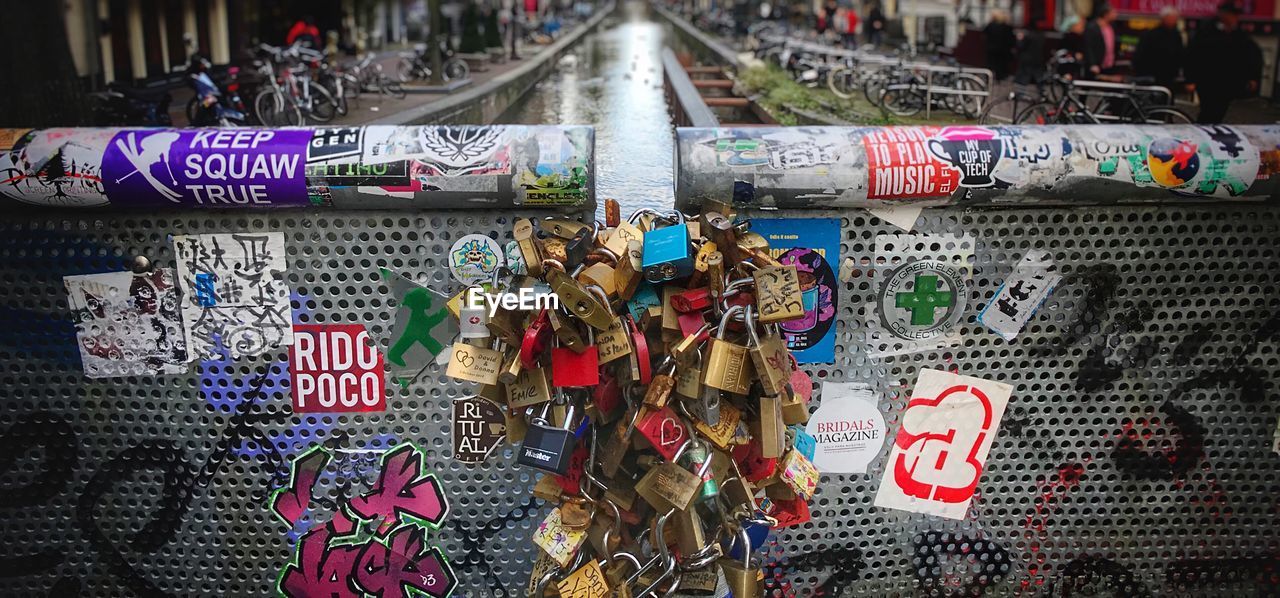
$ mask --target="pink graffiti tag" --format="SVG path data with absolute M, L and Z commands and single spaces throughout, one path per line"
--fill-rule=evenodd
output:
M 295 460 L 289 486 L 277 490 L 272 493 L 270 502 L 273 512 L 290 526 L 295 525 L 307 509 L 313 489 L 319 478 L 320 473 L 330 460 L 330 456 L 326 451 L 317 449 L 308 452 Z
M 421 454 L 411 445 L 403 445 L 386 454 L 383 461 L 383 467 L 376 485 L 373 490 L 349 501 L 351 512 L 363 519 L 374 519 L 377 526 L 377 535 L 384 536 L 404 521 L 406 517 L 424 522 L 434 527 L 439 525 L 448 514 L 448 504 L 435 476 L 431 474 L 422 474 L 423 466 Z
M 437 527 L 448 514 L 448 503 L 435 477 L 426 472 L 421 451 L 411 444 L 403 444 L 388 451 L 384 456 L 377 483 L 371 491 L 337 505 L 330 520 L 301 536 L 294 561 L 285 567 L 277 582 L 278 593 L 292 598 L 317 597 L 335 598 L 360 597 L 395 598 L 427 595 L 436 598 L 448 597 L 459 583 L 439 548 L 425 546 L 427 529 Z M 321 474 L 333 456 L 326 449 L 319 447 L 295 459 L 289 485 L 272 492 L 270 504 L 272 511 L 291 527 L 305 515 Z
M 310 531 L 300 539 L 296 562 L 287 565 L 280 579 L 279 588 L 284 595 L 297 597 L 310 596 L 322 596 L 334 598 L 358 597 L 362 595 L 350 586 L 347 578 L 357 565 L 361 550 L 359 546 L 330 546 L 330 540 L 341 535 L 336 516 L 334 521 Z
M 452 586 L 452 576 L 438 548 L 426 549 L 423 529 L 414 526 L 404 526 L 391 533 L 385 544 L 372 540 L 361 550 L 355 574 L 355 582 L 365 593 L 382 598 L 415 595 L 414 591 L 441 598 L 447 595 Z

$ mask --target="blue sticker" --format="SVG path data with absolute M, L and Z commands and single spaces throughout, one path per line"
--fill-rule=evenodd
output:
M 816 440 L 812 435 L 808 434 L 802 426 L 798 425 L 793 425 L 788 428 L 795 432 L 793 447 L 812 462 L 814 460 L 817 446 Z
M 215 307 L 217 303 L 215 288 L 215 278 L 212 273 L 195 273 L 195 283 L 194 288 L 197 304 L 202 307 Z
M 784 265 L 795 265 L 800 277 L 805 317 L 780 324 L 785 341 L 799 363 L 835 363 L 835 340 L 839 285 L 837 274 L 840 261 L 840 221 L 836 219 L 752 219 L 751 230 L 763 236 L 769 244 L 771 255 Z

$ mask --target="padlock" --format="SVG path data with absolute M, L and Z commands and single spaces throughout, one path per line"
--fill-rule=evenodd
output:
M 513 381 L 505 385 L 508 405 L 515 409 L 520 409 L 541 403 L 550 402 L 552 398 L 545 369 L 538 367 L 521 370 Z
M 717 298 L 721 297 L 725 291 L 725 276 L 724 259 L 721 252 L 716 251 L 708 254 L 706 258 L 707 268 L 707 283 L 712 297 Z
M 596 336 L 596 341 L 599 363 L 603 365 L 631 354 L 632 350 L 631 337 L 625 322 L 621 317 L 615 317 L 613 323 L 608 329 Z
M 587 224 L 574 220 L 563 218 L 558 218 L 550 217 L 540 221 L 540 228 L 547 233 L 566 240 L 573 239 L 584 231 L 589 233 L 592 229 L 592 225 Z
M 523 336 L 520 351 L 520 357 L 522 365 L 525 369 L 532 369 L 537 367 L 537 362 L 550 344 L 553 333 L 549 316 L 549 310 L 543 309 L 532 321 Z
M 701 329 L 708 324 L 705 316 L 702 312 L 678 313 L 677 320 L 679 327 L 680 338 L 685 338 L 691 335 L 698 334 Z
M 666 406 L 676 382 L 675 377 L 677 367 L 675 361 L 668 356 L 658 367 L 656 372 L 646 390 L 643 403 L 653 410 L 660 410 Z
M 592 229 L 588 228 L 584 228 L 576 233 L 565 245 L 565 257 L 564 264 L 567 269 L 573 269 L 583 264 L 587 257 L 594 247 L 594 233 Z
M 651 382 L 652 372 L 651 354 L 649 348 L 647 339 L 644 333 L 636 324 L 634 320 L 628 316 L 625 320 L 630 331 L 633 350 L 628 364 L 632 369 L 631 380 L 645 386 Z
M 555 337 L 562 346 L 579 353 L 586 351 L 589 344 L 572 319 L 561 313 L 556 309 L 548 309 L 546 312 L 551 325 L 551 329 Z
M 781 419 L 780 402 L 777 396 L 764 395 L 760 397 L 759 405 L 760 411 L 760 418 L 759 423 L 760 429 L 761 455 L 765 458 L 777 458 L 782 457 L 785 447 L 785 427 Z
M 446 375 L 454 378 L 482 384 L 493 385 L 498 384 L 498 376 L 503 364 L 503 354 L 498 351 L 459 342 L 454 344 L 451 351 L 450 358 L 446 371 Z
M 675 530 L 676 544 L 681 554 L 690 555 L 704 548 L 706 544 L 705 530 L 703 528 L 703 522 L 696 509 L 688 509 L 675 512 L 672 519 Z
M 786 454 L 781 464 L 781 480 L 797 495 L 802 497 L 806 500 L 810 499 L 816 491 L 819 478 L 819 472 L 809 459 L 798 451 L 792 450 Z
M 766 395 L 779 395 L 785 393 L 792 377 L 792 358 L 781 335 L 771 332 L 762 337 L 758 334 L 755 307 L 749 305 L 746 309 L 746 326 L 749 336 L 749 353 L 763 390 Z
M 650 230 L 644 234 L 642 268 L 646 280 L 656 283 L 685 278 L 692 274 L 694 265 L 690 247 L 691 243 L 689 230 L 684 224 L 683 214 L 675 211 L 677 222 L 667 226 Z
M 729 218 L 719 212 L 704 212 L 700 217 L 700 221 L 703 222 L 703 233 L 711 242 L 715 243 L 717 248 L 731 264 L 741 261 L 737 242 L 737 232 Z
M 647 441 L 653 446 L 656 451 L 669 461 L 674 460 L 677 451 L 691 435 L 688 429 L 677 414 L 668 407 L 658 410 L 654 410 L 639 420 L 636 428 Z
M 615 227 L 619 226 L 621 222 L 620 213 L 620 204 L 616 199 L 610 198 L 605 198 L 605 217 L 606 226 L 611 227 Z
M 636 493 L 656 510 L 662 512 L 670 509 L 687 510 L 692 505 L 702 481 L 694 474 L 674 463 L 665 461 L 658 463 L 649 469 L 635 486 Z
M 560 299 L 562 307 L 597 330 L 606 330 L 612 321 L 611 311 L 607 305 L 601 304 L 595 296 L 563 270 L 551 269 L 547 271 L 547 280 L 553 291 Z
M 761 571 L 751 565 L 751 552 L 743 550 L 741 558 L 735 559 L 728 557 L 721 558 L 718 563 L 724 574 L 733 598 L 759 598 L 761 591 Z M 741 544 L 749 544 L 745 529 L 739 528 L 738 537 Z
M 718 449 L 727 450 L 730 446 L 734 439 L 741 420 L 741 412 L 729 402 L 720 402 L 718 394 L 715 398 L 714 412 L 718 421 L 710 423 L 707 418 L 698 418 L 695 422 L 695 428 L 699 434 L 706 438 Z M 705 397 L 700 399 L 709 401 L 711 397 Z M 710 390 L 719 393 L 716 389 Z M 705 393 L 707 387 L 703 387 Z
M 662 303 L 661 326 L 663 331 L 678 334 L 680 330 L 679 316 L 679 312 L 675 310 L 672 301 L 674 296 L 685 291 L 686 289 L 669 284 L 662 287 Z
M 599 370 L 598 349 L 595 345 L 593 335 L 589 329 L 588 344 L 583 352 L 579 353 L 567 348 L 553 346 L 551 356 L 552 385 L 559 388 L 570 387 L 591 387 L 599 384 Z
M 561 516 L 561 523 L 567 530 L 578 532 L 585 532 L 589 529 L 594 514 L 586 507 L 586 500 L 579 497 L 565 496 L 560 504 Z
M 726 312 L 719 323 L 716 336 L 709 340 L 709 351 L 706 362 L 703 366 L 703 384 L 737 394 L 746 394 L 750 388 L 752 368 L 748 360 L 746 347 L 732 343 L 725 339 L 726 327 L 732 318 L 746 311 L 736 306 Z
M 543 275 L 542 263 L 545 258 L 532 221 L 525 218 L 517 218 L 513 224 L 512 235 L 524 261 L 528 272 L 532 276 L 539 276 Z
M 701 362 L 701 347 L 710 337 L 711 328 L 710 324 L 704 324 L 696 333 L 686 336 L 671 347 L 670 353 L 680 364 L 693 365 L 700 370 Z
M 629 241 L 622 252 L 618 253 L 617 265 L 614 270 L 614 285 L 617 296 L 623 299 L 632 299 L 644 280 L 642 269 L 642 243 L 638 241 Z M 650 294 L 656 302 L 657 296 L 651 289 Z
M 644 232 L 631 223 L 622 223 L 613 229 L 603 246 L 617 255 L 621 255 L 632 241 L 643 244 Z
M 510 384 L 516 380 L 524 369 L 519 350 L 510 351 L 504 362 L 505 364 L 497 379 L 503 384 Z
M 797 498 L 788 501 L 770 500 L 766 508 L 769 515 L 778 521 L 773 529 L 782 529 L 799 525 L 811 521 L 811 514 L 807 499 L 802 498 Z
M 709 241 L 705 241 L 700 244 L 694 258 L 694 271 L 688 284 L 692 287 L 702 287 L 707 285 L 707 280 L 708 266 L 707 261 L 710 255 L 714 253 L 719 253 L 716 244 Z M 695 242 L 697 241 L 697 237 L 695 237 Z
M 588 413 L 597 424 L 602 424 L 614 421 L 620 415 L 623 404 L 622 399 L 622 389 L 616 377 L 604 371 L 601 375 L 601 382 L 591 390 L 591 402 Z
M 709 288 L 705 287 L 687 290 L 683 292 L 672 296 L 672 306 L 677 312 L 681 313 L 700 312 L 708 309 L 713 305 L 714 300 L 711 296 Z
M 696 438 L 691 438 L 676 454 L 675 461 L 680 464 L 692 470 L 702 482 L 695 502 L 703 503 L 715 499 L 719 494 L 719 486 L 710 471 L 711 459 L 705 444 Z
M 675 393 L 679 396 L 690 401 L 698 401 L 703 386 L 701 380 L 701 348 L 694 348 L 694 358 L 677 368 L 676 375 Z M 673 353 L 672 360 L 676 358 Z
M 529 426 L 517 457 L 518 464 L 557 475 L 564 475 L 568 470 L 576 439 L 573 429 L 573 415 L 574 407 L 570 404 L 563 428 L 553 428 L 547 419 L 550 403 L 546 403 L 543 408 L 541 415 Z
M 781 400 L 781 410 L 782 420 L 785 425 L 806 424 L 809 420 L 809 414 L 808 407 L 802 399 L 799 393 L 795 392 L 789 384 L 779 396 Z
M 764 324 L 769 324 L 794 320 L 805 317 L 805 312 L 798 271 L 794 265 L 759 268 L 753 274 L 756 287 L 756 302 L 759 321 Z
M 596 262 L 587 266 L 578 274 L 577 278 L 583 285 L 596 285 L 603 289 L 607 297 L 616 296 L 616 274 L 614 266 L 606 262 L 611 260 L 615 264 L 617 259 L 610 256 L 604 261 Z M 599 255 L 609 255 L 600 250 Z M 597 253 L 593 251 L 592 255 L 597 255 Z

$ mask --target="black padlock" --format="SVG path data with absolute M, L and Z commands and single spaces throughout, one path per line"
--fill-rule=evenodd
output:
M 564 475 L 568 470 L 576 439 L 572 429 L 574 406 L 570 404 L 565 419 L 564 428 L 553 428 L 546 418 L 550 403 L 546 403 L 540 417 L 528 428 L 517 458 L 518 464 L 558 475 Z
M 595 231 L 591 228 L 586 228 L 578 231 L 571 240 L 566 243 L 566 260 L 565 265 L 567 269 L 572 269 L 583 263 L 594 246 Z

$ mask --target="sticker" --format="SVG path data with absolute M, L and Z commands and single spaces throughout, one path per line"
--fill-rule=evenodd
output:
M 768 241 L 771 255 L 784 265 L 794 265 L 798 271 L 805 317 L 785 322 L 779 325 L 787 345 L 799 363 L 831 363 L 835 361 L 836 311 L 839 289 L 833 264 L 839 264 L 840 238 L 840 221 L 836 219 L 754 219 L 752 223 L 752 231 L 760 234 Z
M 936 370 L 922 369 L 902 419 L 902 425 L 893 444 L 875 500 L 875 506 L 958 519 L 964 518 L 981 477 L 984 465 L 1012 390 L 1011 385 Z
M 539 130 L 537 134 L 538 162 L 531 168 L 521 167 L 513 180 L 516 205 L 533 206 L 572 206 L 579 205 L 586 201 L 588 193 L 588 169 L 585 139 L 573 140 L 568 131 L 558 128 Z
M 964 148 L 961 142 L 934 138 L 943 128 L 923 126 L 919 127 L 889 127 L 876 129 L 863 137 L 863 145 L 867 155 L 868 199 L 890 199 L 948 197 L 959 187 L 960 175 L 949 163 L 951 156 L 948 152 L 959 142 L 957 149 Z M 938 154 L 930 148 L 936 143 Z
M 465 175 L 510 174 L 511 170 L 508 143 L 508 129 L 522 129 L 522 127 L 484 126 L 366 126 L 361 163 L 370 165 L 411 159 L 415 165 L 415 175 L 423 177 L 455 177 Z
M 561 598 L 606 598 L 609 594 L 609 587 L 604 574 L 596 560 L 590 558 L 585 564 L 556 585 Z
M 293 330 L 287 283 L 284 234 L 280 232 L 177 235 L 173 240 L 181 298 L 181 308 L 188 350 L 198 359 L 216 358 L 224 346 L 232 359 L 262 354 L 293 343 Z
M 821 404 L 804 428 L 817 441 L 813 460 L 815 466 L 822 472 L 832 474 L 864 474 L 869 465 L 879 454 L 885 440 L 885 420 L 878 408 L 878 400 L 874 391 L 866 384 L 822 382 Z
M 1130 182 L 1137 186 L 1168 189 L 1183 195 L 1225 197 L 1242 196 L 1256 179 L 1261 167 L 1261 155 L 1247 138 L 1232 127 L 1220 125 L 1170 128 L 1109 127 L 1105 136 L 1085 129 L 1078 132 L 1083 141 L 1084 157 L 1092 167 L 1092 174 L 1098 177 Z
M 108 196 L 117 198 L 114 204 L 132 206 L 310 206 L 305 175 L 305 157 L 312 131 L 296 129 L 182 129 L 119 130 L 102 156 L 103 183 Z
M 562 567 L 566 567 L 587 537 L 587 531 L 580 532 L 568 530 L 562 525 L 560 508 L 553 509 L 535 531 L 533 535 L 533 541 Z
M 816 490 L 819 479 L 819 472 L 812 463 L 801 453 L 794 450 L 787 454 L 783 461 L 781 478 L 795 493 L 806 500 L 811 499 Z
M 308 163 L 331 160 L 336 158 L 359 157 L 363 148 L 364 131 L 363 127 L 317 127 L 312 130 L 312 136 L 308 145 L 307 156 Z
M 1015 340 L 1028 321 L 1048 297 L 1061 278 L 1049 252 L 1042 250 L 1030 250 L 1024 256 L 979 315 L 978 320 L 1007 341 Z
M 500 406 L 491 400 L 477 396 L 469 396 L 455 399 L 452 404 L 452 414 L 453 460 L 468 464 L 478 464 L 486 460 L 506 438 L 506 418 Z
M 329 413 L 386 411 L 386 399 L 383 356 L 371 342 L 366 327 L 362 324 L 293 324 L 294 341 L 290 351 L 290 366 L 294 413 Z
M 962 318 L 968 299 L 968 289 L 963 272 L 950 264 L 937 260 L 917 260 L 902 265 L 889 272 L 878 293 L 878 316 L 881 327 L 899 338 L 912 341 L 928 341 L 950 334 Z
M 149 273 L 115 272 L 63 277 L 68 294 L 68 302 L 76 327 L 76 335 L 85 376 L 91 378 L 172 374 L 185 373 L 189 356 L 178 309 L 179 299 L 173 269 L 159 269 Z
M 503 250 L 497 241 L 485 235 L 477 234 L 469 234 L 458 239 L 451 248 L 448 257 L 449 267 L 454 279 L 463 284 L 469 286 L 490 282 L 499 266 L 504 262 Z
M 816 455 L 817 443 L 816 438 L 808 433 L 804 428 L 797 424 L 788 426 L 788 431 L 791 438 L 793 449 L 805 456 L 808 460 L 813 461 Z M 827 472 L 826 468 L 820 468 L 822 471 Z
M 475 308 L 463 307 L 459 310 L 460 337 L 465 339 L 484 338 L 491 336 L 491 332 L 487 325 L 489 320 L 488 315 L 488 310 L 483 306 Z
M 89 207 L 106 205 L 108 201 L 102 179 L 102 162 L 104 153 L 113 133 L 112 129 L 47 129 L 38 131 L 31 131 L 12 141 L 11 149 L 0 154 L 0 194 L 25 203 L 43 206 L 70 207 Z
M 390 332 L 386 357 L 390 373 L 402 385 L 410 383 L 439 356 L 446 355 L 445 349 L 459 333 L 458 322 L 450 316 L 446 305 L 450 297 L 418 284 L 383 267 L 380 272 L 387 283 L 396 308 L 394 323 Z
M 909 233 L 914 227 L 915 223 L 922 212 L 925 206 L 918 204 L 913 204 L 909 205 L 881 208 L 869 208 L 867 211 L 874 216 Z

